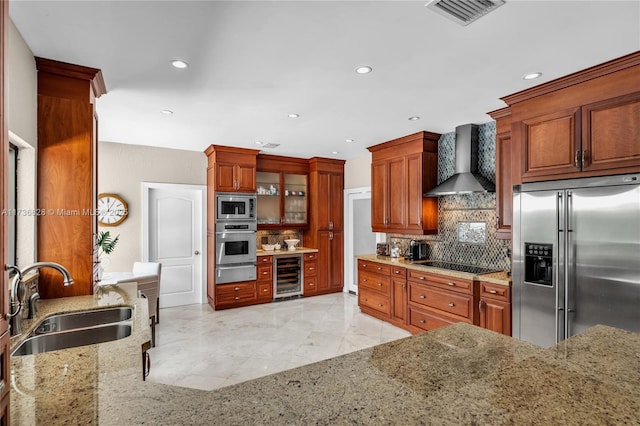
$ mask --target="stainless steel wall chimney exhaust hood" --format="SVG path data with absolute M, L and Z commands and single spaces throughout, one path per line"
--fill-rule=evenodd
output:
M 425 193 L 424 196 L 429 197 L 458 194 L 495 192 L 495 184 L 478 173 L 478 126 L 474 124 L 467 124 L 456 127 L 455 156 L 455 174 L 431 190 Z

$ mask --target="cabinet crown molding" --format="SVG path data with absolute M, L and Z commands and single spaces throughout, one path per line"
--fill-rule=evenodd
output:
M 36 65 L 36 69 L 40 72 L 62 76 L 77 79 L 89 81 L 95 98 L 98 98 L 107 92 L 106 86 L 104 80 L 101 70 L 94 68 L 43 58 L 39 57 L 35 57 Z

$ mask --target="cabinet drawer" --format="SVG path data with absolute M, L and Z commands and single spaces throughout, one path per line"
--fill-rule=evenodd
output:
M 303 294 L 310 293 L 317 291 L 317 276 L 309 276 L 305 275 L 304 278 L 304 287 Z
M 273 256 L 269 255 L 270 256 L 258 256 L 257 259 L 257 263 L 258 265 L 271 264 L 273 263 Z
M 431 330 L 452 324 L 460 321 L 452 318 L 437 314 L 437 313 L 419 309 L 413 306 L 409 306 L 409 324 L 424 330 Z
M 316 261 L 317 259 L 317 252 L 313 252 L 311 253 L 305 253 L 303 254 L 303 258 L 305 262 L 310 261 Z
M 381 294 L 374 291 L 369 291 L 365 289 L 359 289 L 358 300 L 360 305 L 364 306 L 382 313 L 388 316 L 390 313 L 390 308 L 389 297 Z
M 257 280 L 260 281 L 270 281 L 270 283 L 273 279 L 273 274 L 272 276 L 273 269 L 272 264 L 265 265 L 258 263 L 257 270 Z
M 510 287 L 502 285 L 485 282 L 480 281 L 479 286 L 480 286 L 479 293 L 480 298 L 490 298 L 507 302 L 510 302 Z
M 272 292 L 273 286 L 272 282 L 258 282 L 257 287 L 258 285 L 258 290 L 257 288 L 258 293 L 257 297 L 261 299 L 271 299 L 272 297 Z
M 316 261 L 306 261 L 305 259 L 304 264 L 304 275 L 305 277 L 310 276 L 317 276 L 317 268 L 318 262 Z
M 410 282 L 409 287 L 409 301 L 427 306 L 469 319 L 472 318 L 472 303 L 473 297 L 456 293 L 451 291 L 442 291 L 431 287 Z
M 366 261 L 358 258 L 358 271 L 368 271 L 374 273 L 382 274 L 388 276 L 391 270 L 391 266 L 389 265 L 376 262 Z
M 392 266 L 391 269 L 391 277 L 397 277 L 402 279 L 406 279 L 406 277 L 407 269 L 403 267 Z
M 256 286 L 255 282 L 246 282 L 244 283 L 238 283 L 219 285 L 216 286 L 216 302 L 222 304 L 239 302 L 253 300 L 256 298 Z
M 360 270 L 358 273 L 358 288 L 364 288 L 372 290 L 383 293 L 386 295 L 389 295 L 390 287 L 390 278 L 387 276 L 383 276 L 379 274 L 369 272 Z
M 417 282 L 424 284 L 428 284 L 443 289 L 450 290 L 462 293 L 473 294 L 473 281 L 444 275 L 428 273 L 416 270 L 409 269 L 408 274 L 408 279 Z

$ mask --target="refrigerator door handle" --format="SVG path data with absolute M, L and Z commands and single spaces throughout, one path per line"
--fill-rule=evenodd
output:
M 571 322 L 572 318 L 571 314 L 576 311 L 568 304 L 573 302 L 573 289 L 575 277 L 575 271 L 572 271 L 575 261 L 575 256 L 573 248 L 573 209 L 573 195 L 571 191 L 567 191 L 566 213 L 567 219 L 566 248 L 565 273 L 564 272 L 565 282 L 565 287 L 564 298 L 566 306 L 564 337 L 565 339 L 571 337 Z
M 555 342 L 557 343 L 565 339 L 565 320 L 566 316 L 565 309 L 564 287 L 566 274 L 564 269 L 565 261 L 565 254 L 563 248 L 566 241 L 565 230 L 565 201 L 563 192 L 558 192 L 556 198 L 556 214 L 557 226 L 556 255 L 555 264 L 553 270 L 553 285 L 555 286 L 556 310 L 555 314 L 556 318 L 555 337 Z

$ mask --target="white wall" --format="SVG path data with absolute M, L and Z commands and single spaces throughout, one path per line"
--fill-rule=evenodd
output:
M 116 193 L 124 198 L 129 208 L 129 218 L 117 227 L 99 227 L 100 231 L 111 231 L 111 236 L 120 235 L 119 241 L 112 254 L 102 258 L 105 271 L 130 271 L 134 261 L 142 260 L 142 191 L 141 186 L 142 182 L 172 183 L 181 184 L 206 184 L 207 156 L 200 152 L 106 142 L 99 142 L 98 151 L 98 193 Z
M 372 157 L 370 151 L 366 155 L 359 157 L 347 160 L 345 164 L 345 189 L 353 188 L 366 187 L 371 185 L 371 161 Z
M 31 211 L 36 208 L 36 159 L 37 137 L 37 71 L 33 54 L 14 24 L 10 21 L 8 40 L 8 115 L 9 137 L 10 142 L 19 148 L 18 175 L 17 185 L 18 189 L 17 200 L 17 209 L 22 212 Z M 23 267 L 34 262 L 36 255 L 36 216 L 20 215 L 17 218 L 17 241 L 16 254 L 18 266 Z
M 8 61 L 8 116 L 9 130 L 33 147 L 37 147 L 37 71 L 33 54 L 14 24 L 10 22 L 9 32 Z

